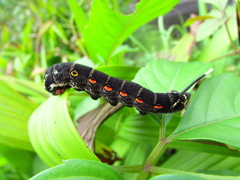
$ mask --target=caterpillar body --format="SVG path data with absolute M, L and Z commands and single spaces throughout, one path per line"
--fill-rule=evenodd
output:
M 154 113 L 171 113 L 182 110 L 189 101 L 191 94 L 186 92 L 192 85 L 207 74 L 213 70 L 210 70 L 191 83 L 188 87 L 181 92 L 173 91 L 166 93 L 155 93 L 150 90 L 143 87 L 136 83 L 128 81 L 125 81 L 115 77 L 112 77 L 106 74 L 86 66 L 79 64 L 68 62 L 65 63 L 59 63 L 52 66 L 46 71 L 44 78 L 44 84 L 46 90 L 54 95 L 59 95 L 63 93 L 71 87 L 78 91 L 85 91 L 95 100 L 102 97 L 112 105 L 114 106 L 121 102 L 125 106 L 131 107 L 135 107 L 141 114 Z

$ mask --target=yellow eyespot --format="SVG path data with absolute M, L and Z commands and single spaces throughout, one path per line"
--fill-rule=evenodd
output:
M 77 70 L 72 70 L 70 74 L 74 77 L 77 77 L 78 75 L 78 74 Z

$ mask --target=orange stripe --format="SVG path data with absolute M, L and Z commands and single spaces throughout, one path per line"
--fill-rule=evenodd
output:
M 143 103 L 144 101 L 139 97 L 139 98 L 134 99 L 139 103 Z
M 95 84 L 97 82 L 95 78 L 91 77 L 90 79 L 89 77 L 89 82 L 93 84 Z
M 112 91 L 112 87 L 108 85 L 107 85 L 103 87 L 105 88 L 104 89 L 107 91 Z
M 124 97 L 128 96 L 128 93 L 124 91 L 120 91 L 119 94 Z
M 164 107 L 160 105 L 155 105 L 154 108 L 158 109 L 162 109 Z

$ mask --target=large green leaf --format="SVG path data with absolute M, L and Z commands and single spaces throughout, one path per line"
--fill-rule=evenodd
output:
M 203 178 L 197 177 L 189 175 L 174 175 L 168 174 L 170 175 L 165 175 L 157 176 L 153 178 L 149 179 L 152 180 L 171 180 L 175 179 L 176 180 L 206 180 Z
M 36 104 L 30 101 L 26 98 L 13 89 L 7 84 L 4 82 L 0 80 L 1 93 L 0 94 L 0 125 L 1 129 L 0 134 L 0 143 L 11 147 L 23 149 L 28 150 L 33 150 L 28 136 L 28 120 L 34 110 L 37 106 Z
M 222 155 L 211 153 L 200 152 L 196 152 L 185 150 L 187 151 L 180 150 L 173 155 L 166 161 L 162 164 L 163 169 L 164 168 L 169 168 L 184 171 L 193 172 L 206 171 L 204 172 L 216 171 L 214 174 L 218 174 L 220 172 L 216 172 L 221 171 L 223 168 L 237 173 L 240 169 L 240 158 L 238 157 L 234 157 Z
M 131 81 L 133 79 L 140 68 L 131 66 L 99 66 L 101 67 L 97 67 L 96 70 L 98 70 L 114 77 L 115 77 L 125 80 Z
M 156 170 L 152 170 L 156 173 L 167 172 L 173 174 L 193 175 L 194 176 L 203 178 L 209 180 L 238 180 L 240 179 L 239 174 L 240 165 L 239 164 L 240 158 L 238 157 L 232 157 L 221 155 L 216 154 L 199 152 L 185 151 L 178 151 L 173 155 L 158 168 L 153 168 Z
M 39 84 L 37 84 L 32 81 L 25 79 L 16 78 L 12 76 L 2 75 L 0 75 L 0 80 L 8 84 L 8 86 L 9 86 L 20 93 L 26 96 L 34 102 L 38 103 L 39 104 L 43 102 L 49 96 L 47 92 L 45 91 L 43 86 Z
M 160 61 L 151 61 L 151 62 L 147 64 L 147 66 L 141 69 L 140 70 L 133 81 L 138 83 L 142 85 L 142 86 L 151 90 L 155 92 L 171 92 L 169 91 L 174 90 L 180 91 L 182 90 L 194 80 L 201 75 L 210 68 L 210 64 L 195 62 L 171 62 L 166 60 L 162 60 Z
M 84 14 L 84 9 L 80 6 L 79 5 L 77 1 L 75 0 L 67 0 L 69 6 L 72 13 L 73 13 L 74 17 L 79 33 L 82 33 L 88 21 L 88 20 L 85 13 Z
M 180 0 L 167 0 L 169 1 L 161 0 L 142 0 L 138 3 L 136 7 L 136 11 L 132 14 L 128 15 L 124 15 L 117 12 L 111 10 L 103 3 L 99 0 L 94 0 L 92 6 L 91 14 L 89 23 L 83 34 L 83 39 L 89 55 L 92 60 L 96 61 L 100 60 L 110 64 L 111 57 L 115 54 L 116 48 L 124 42 L 128 37 L 130 35 L 141 26 L 159 16 L 165 14 L 171 10 Z
M 174 141 L 170 143 L 165 147 L 169 148 L 182 150 L 199 152 L 206 153 L 216 154 L 223 155 L 227 156 L 240 157 L 240 151 L 236 151 L 231 149 L 225 148 L 227 147 L 222 145 L 222 144 L 209 141 Z
M 137 115 L 135 114 L 126 118 L 122 125 L 122 127 L 119 131 L 118 136 L 122 138 L 124 138 L 130 141 L 138 143 L 140 142 L 146 144 L 154 145 L 158 142 L 159 130 L 159 126 L 158 126 L 147 116 Z
M 73 160 L 68 160 L 63 164 L 57 166 L 47 170 L 46 170 L 30 179 L 32 180 L 53 179 L 71 179 L 88 180 L 86 179 L 93 180 L 120 180 L 124 179 L 118 174 L 118 172 L 111 167 L 105 164 L 99 162 L 86 160 L 71 159 Z
M 31 142 L 36 152 L 47 165 L 52 166 L 57 165 L 62 163 L 62 160 L 71 159 L 87 159 L 92 160 L 99 161 L 92 151 L 88 148 L 86 144 L 83 140 L 79 135 L 68 113 L 67 104 L 67 93 L 62 94 L 64 95 L 58 96 L 52 96 L 39 107 L 32 115 L 29 122 L 29 134 Z
M 205 81 L 200 87 L 189 107 L 185 113 L 179 125 L 172 135 L 168 138 L 173 140 L 200 139 L 204 139 L 217 141 L 228 144 L 233 146 L 240 147 L 240 140 L 239 142 L 240 132 L 239 130 L 240 126 L 240 87 L 240 77 L 234 74 L 229 73 L 217 76 Z

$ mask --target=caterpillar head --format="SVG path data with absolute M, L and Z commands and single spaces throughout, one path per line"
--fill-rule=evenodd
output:
M 44 76 L 44 85 L 46 90 L 54 95 L 59 95 L 65 92 L 66 90 L 66 89 L 70 88 L 69 81 L 70 77 L 69 73 L 70 69 L 73 64 L 73 63 L 68 62 L 66 63 L 59 63 L 54 65 L 47 69 Z
M 189 102 L 191 95 L 191 94 L 187 92 L 181 93 L 180 93 L 176 91 L 171 91 L 171 95 L 175 98 L 174 103 L 172 105 L 172 111 L 174 112 L 182 110 L 187 104 Z

